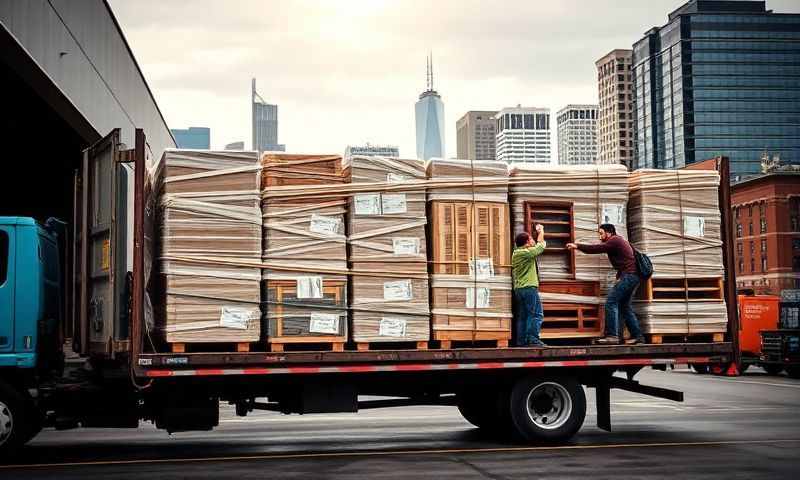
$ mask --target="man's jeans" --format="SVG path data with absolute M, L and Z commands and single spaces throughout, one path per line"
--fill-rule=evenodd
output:
M 625 273 L 619 278 L 614 286 L 608 294 L 605 306 L 605 334 L 608 336 L 620 336 L 619 325 L 619 315 L 621 314 L 632 338 L 638 338 L 642 336 L 638 321 L 632 307 L 632 299 L 640 282 L 639 276 L 635 274 Z
M 536 287 L 527 287 L 514 290 L 514 310 L 515 346 L 526 346 L 538 341 L 541 327 L 543 320 L 543 309 L 538 290 Z

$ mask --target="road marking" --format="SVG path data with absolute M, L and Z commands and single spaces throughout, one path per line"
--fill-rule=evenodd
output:
M 639 448 L 744 445 L 800 443 L 800 439 L 776 439 L 774 440 L 744 440 L 681 442 L 618 444 L 517 447 L 479 448 L 412 450 L 333 452 L 282 454 L 186 458 L 161 459 L 113 460 L 101 461 L 69 462 L 46 464 L 30 464 L 0 465 L 0 470 L 31 468 L 126 465 L 145 464 L 223 462 L 228 461 L 263 460 L 274 460 L 319 458 L 386 456 L 418 455 L 423 454 L 484 453 L 530 452 L 543 451 Z

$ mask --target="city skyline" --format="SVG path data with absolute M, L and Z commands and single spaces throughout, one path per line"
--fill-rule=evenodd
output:
M 257 14 L 267 7 L 258 2 L 228 10 L 212 2 L 184 13 L 182 5 L 145 1 L 134 4 L 111 0 L 112 6 L 169 125 L 207 124 L 216 132 L 211 147 L 222 149 L 227 139 L 250 137 L 250 101 L 242 86 L 252 75 L 260 79 L 260 90 L 281 107 L 281 140 L 293 151 L 338 151 L 367 137 L 376 143 L 397 144 L 402 152 L 415 152 L 415 130 L 410 104 L 417 96 L 422 78 L 419 59 L 432 49 L 437 52 L 437 85 L 446 95 L 451 121 L 471 110 L 493 110 L 515 104 L 546 106 L 554 112 L 569 103 L 598 103 L 595 60 L 615 48 L 629 48 L 651 27 L 664 24 L 666 14 L 683 4 L 683 0 L 648 2 L 554 2 L 550 4 L 521 3 L 509 7 L 517 13 L 512 16 L 483 7 L 477 2 L 437 2 L 423 19 L 418 16 L 419 7 L 412 2 L 400 4 L 353 2 L 346 9 L 324 4 L 278 4 L 270 7 L 270 15 Z M 446 156 L 456 155 L 455 121 L 445 123 Z M 777 12 L 797 11 L 796 3 L 786 0 L 770 0 L 767 7 Z M 291 30 L 292 19 L 304 18 L 303 31 Z M 174 38 L 174 42 L 159 41 L 160 35 Z M 502 47 L 511 40 L 516 45 L 513 50 Z M 444 15 L 445 11 L 460 11 L 458 16 Z M 553 135 L 551 151 L 556 152 L 556 139 Z M 385 27 L 388 21 L 393 27 L 390 35 Z

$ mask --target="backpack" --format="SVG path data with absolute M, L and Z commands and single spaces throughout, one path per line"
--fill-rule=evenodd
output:
M 641 252 L 636 249 L 633 249 L 636 267 L 638 273 L 642 279 L 647 279 L 651 277 L 653 273 L 653 267 L 652 262 L 649 257 L 645 254 Z

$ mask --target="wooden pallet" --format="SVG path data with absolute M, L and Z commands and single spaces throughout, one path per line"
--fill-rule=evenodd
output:
M 171 352 L 174 353 L 218 352 L 222 351 L 227 352 L 235 352 L 239 353 L 246 352 L 250 352 L 256 344 L 255 342 L 228 342 L 212 343 L 208 342 L 196 343 L 173 342 L 168 344 Z
M 511 337 L 510 332 L 498 331 L 447 330 L 442 330 L 438 331 L 433 331 L 432 340 L 438 340 L 441 349 L 462 348 L 481 348 L 485 343 L 485 348 L 508 348 Z
M 719 332 L 717 333 L 709 333 L 687 334 L 676 333 L 656 334 L 644 334 L 648 344 L 676 343 L 721 343 L 725 341 L 725 332 Z
M 602 306 L 595 304 L 554 303 L 544 302 L 543 306 L 544 314 L 540 337 L 545 338 L 584 338 L 599 337 L 603 335 L 604 327 L 604 315 Z
M 640 299 L 649 301 L 670 302 L 701 301 L 724 301 L 724 280 L 720 277 L 713 278 L 681 278 L 677 279 L 657 278 L 649 278 L 639 289 Z
M 429 347 L 429 342 L 425 341 L 407 342 L 396 342 L 382 341 L 380 342 L 356 342 L 356 348 L 358 351 L 381 350 L 427 350 Z
M 270 352 L 282 352 L 286 350 L 301 351 L 344 351 L 344 345 L 347 340 L 345 336 L 298 336 L 294 337 L 275 337 L 267 339 L 267 345 Z

